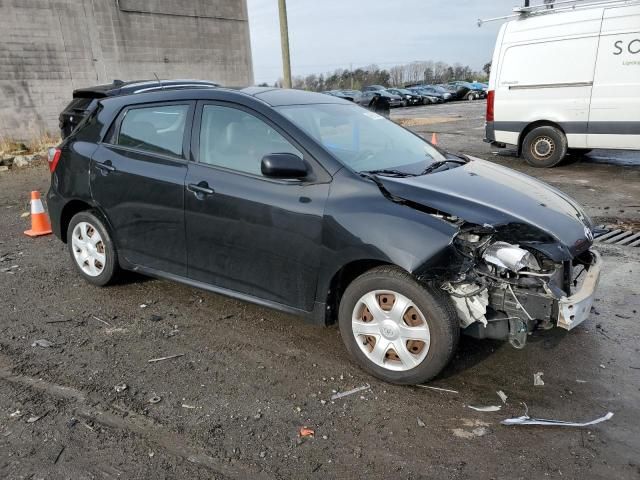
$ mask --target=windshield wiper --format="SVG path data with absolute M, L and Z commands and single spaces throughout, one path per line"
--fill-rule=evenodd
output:
M 377 169 L 379 170 L 362 171 L 359 173 L 367 175 L 379 175 L 399 177 L 405 177 L 414 176 L 417 174 L 414 174 L 393 169 Z
M 419 175 L 426 175 L 431 173 L 437 169 L 449 163 L 454 163 L 459 165 L 463 165 L 467 163 L 467 161 L 454 159 L 444 159 L 446 160 L 437 161 L 431 164 L 424 170 Z

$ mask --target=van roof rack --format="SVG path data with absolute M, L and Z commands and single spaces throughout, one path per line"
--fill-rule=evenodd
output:
M 557 13 L 580 9 L 594 8 L 604 6 L 627 5 L 640 3 L 639 0 L 562 0 L 558 1 L 552 0 L 545 0 L 543 4 L 529 5 L 529 1 L 525 1 L 525 5 L 513 8 L 513 14 L 504 16 L 486 19 L 478 19 L 477 23 L 479 27 L 488 22 L 511 19 L 520 18 L 528 16 Z

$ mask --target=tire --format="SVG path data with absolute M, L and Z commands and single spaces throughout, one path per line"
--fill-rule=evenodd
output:
M 442 291 L 421 285 L 408 273 L 396 267 L 384 266 L 372 269 L 354 280 L 347 288 L 341 300 L 339 310 L 339 327 L 346 349 L 363 370 L 384 381 L 396 384 L 418 384 L 432 379 L 448 364 L 457 347 L 460 331 L 458 317 L 448 297 Z M 387 300 L 392 302 L 389 310 L 385 312 L 383 305 Z M 408 321 L 412 323 L 413 329 L 407 331 Z M 365 335 L 355 333 L 363 331 L 373 334 Z M 372 306 L 373 313 L 368 309 L 368 305 Z M 376 316 L 386 319 L 379 321 Z M 404 306 L 395 308 L 396 304 Z
M 468 101 L 472 101 L 476 99 L 476 97 L 474 93 L 473 92 L 469 92 L 466 96 L 466 98 Z
M 78 272 L 87 282 L 97 286 L 104 286 L 115 280 L 119 269 L 116 249 L 110 235 L 107 230 L 102 219 L 93 211 L 82 211 L 73 216 L 67 230 L 67 243 L 72 262 Z
M 564 158 L 567 152 L 567 141 L 563 132 L 556 128 L 551 126 L 542 126 L 534 129 L 527 134 L 523 142 L 522 149 L 522 154 L 529 165 L 539 168 L 549 168 L 558 165 Z
M 403 107 L 407 107 L 408 103 L 406 100 L 403 100 L 401 106 Z

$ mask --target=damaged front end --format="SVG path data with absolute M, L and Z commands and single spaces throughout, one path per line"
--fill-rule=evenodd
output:
M 507 339 L 515 348 L 524 348 L 528 334 L 538 329 L 546 330 L 555 326 L 570 330 L 585 320 L 589 315 L 601 268 L 601 258 L 597 252 L 589 249 L 588 243 L 584 242 L 582 251 L 564 260 L 553 260 L 545 253 L 553 243 L 550 238 L 533 239 L 535 235 L 523 235 L 523 241 L 514 242 L 512 226 L 497 228 L 487 225 L 483 227 L 462 224 L 452 244 L 457 256 L 463 257 L 459 271 L 442 283 L 441 288 L 448 293 L 457 311 L 463 332 L 477 338 Z

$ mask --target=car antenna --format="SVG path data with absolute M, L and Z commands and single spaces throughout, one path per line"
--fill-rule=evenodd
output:
M 156 79 L 159 84 L 161 89 L 164 90 L 164 87 L 160 80 L 158 76 L 155 72 L 153 72 Z

